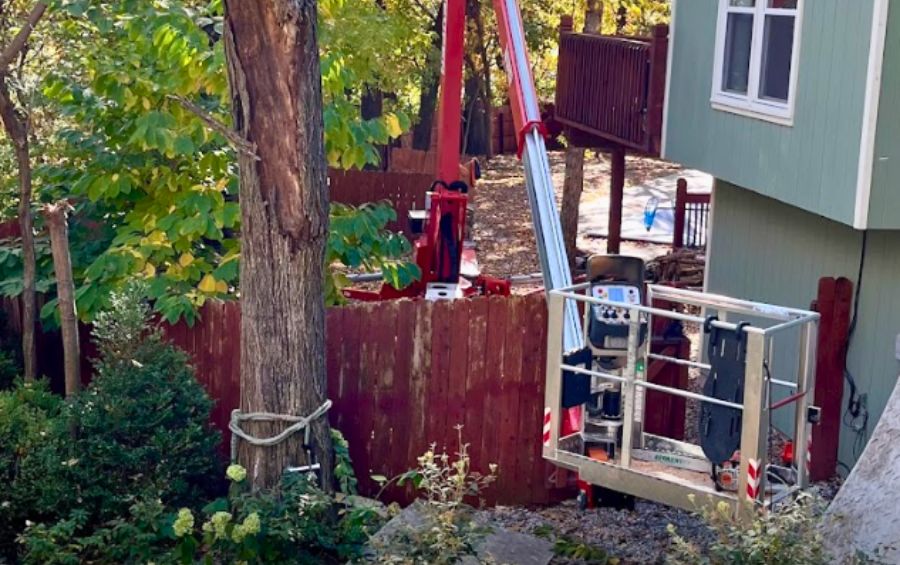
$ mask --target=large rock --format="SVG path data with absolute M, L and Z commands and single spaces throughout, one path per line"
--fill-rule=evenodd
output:
M 856 465 L 830 505 L 823 523 L 823 533 L 826 545 L 839 563 L 847 560 L 859 552 L 876 557 L 879 563 L 900 563 L 900 461 L 900 382 L 893 392 L 865 450 Z
M 553 557 L 553 548 L 549 541 L 525 534 L 510 531 L 484 521 L 468 508 L 459 511 L 476 522 L 480 535 L 476 536 L 475 555 L 467 555 L 459 560 L 460 565 L 475 565 L 481 563 L 491 563 L 499 565 L 547 565 Z M 417 501 L 399 513 L 374 535 L 370 543 L 367 555 L 370 561 L 379 561 L 387 552 L 395 554 L 401 551 L 408 539 L 424 532 L 434 524 L 435 517 L 426 504 Z

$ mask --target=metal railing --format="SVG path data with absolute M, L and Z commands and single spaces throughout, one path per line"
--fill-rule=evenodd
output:
M 725 501 L 737 511 L 747 499 L 765 505 L 765 470 L 768 464 L 769 414 L 776 409 L 793 403 L 795 412 L 792 438 L 798 450 L 807 445 L 811 436 L 808 409 L 812 402 L 815 377 L 815 360 L 819 315 L 813 312 L 659 285 L 647 286 L 647 303 L 654 304 L 656 300 L 673 305 L 698 307 L 717 314 L 718 318 L 709 320 L 699 315 L 647 306 L 612 302 L 591 296 L 589 282 L 549 292 L 546 407 L 550 433 L 545 435 L 543 454 L 545 458 L 561 466 L 575 470 L 587 481 L 634 495 L 689 509 L 698 502 Z M 736 494 L 690 483 L 666 473 L 654 474 L 632 465 L 632 455 L 645 451 L 646 434 L 643 428 L 644 398 L 647 389 L 683 398 L 726 407 L 741 411 L 740 467 Z M 651 360 L 680 364 L 703 370 L 710 370 L 710 365 L 699 360 L 683 359 L 652 353 L 640 336 L 642 323 L 651 328 L 658 318 L 734 330 L 740 327 L 746 336 L 746 356 L 742 402 L 732 402 L 696 392 L 650 382 L 640 367 L 648 367 Z M 562 409 L 562 376 L 564 372 L 576 373 L 621 386 L 623 409 L 621 446 L 615 460 L 599 461 L 568 449 L 561 443 L 560 428 Z M 586 312 L 595 304 L 627 310 L 628 335 L 625 365 L 618 374 L 594 367 L 586 368 L 565 363 L 562 336 L 563 311 L 568 303 L 583 303 Z M 774 380 L 769 371 L 773 349 L 785 347 L 797 337 L 793 380 Z M 799 489 L 809 485 L 806 457 L 795 457 L 797 482 L 792 488 Z M 790 397 L 777 402 L 773 399 L 773 387 L 785 388 L 792 392 Z M 748 319 L 757 321 L 751 325 L 734 323 Z M 704 495 L 704 501 L 695 501 L 694 495 Z

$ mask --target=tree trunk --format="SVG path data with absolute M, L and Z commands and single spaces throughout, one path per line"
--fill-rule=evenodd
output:
M 7 85 L 7 75 L 0 73 L 0 115 L 6 132 L 13 144 L 17 163 L 20 189 L 18 210 L 22 247 L 23 276 L 22 305 L 22 346 L 24 366 L 24 379 L 28 383 L 36 378 L 37 362 L 35 340 L 35 333 L 37 313 L 35 284 L 36 274 L 36 264 L 31 205 L 32 197 L 32 175 L 26 118 L 14 107 Z
M 380 118 L 384 112 L 384 95 L 382 91 L 377 89 L 371 89 L 367 87 L 361 97 L 361 104 L 360 111 L 362 120 L 370 120 Z M 365 164 L 364 170 L 385 170 L 387 165 L 387 155 L 390 144 L 386 144 L 377 146 L 376 149 L 379 154 L 379 163 L 375 164 Z
M 428 69 L 423 75 L 422 85 L 420 89 L 419 110 L 416 123 L 413 128 L 413 148 L 419 150 L 426 151 L 431 148 L 431 143 L 434 115 L 437 107 L 441 66 L 441 51 L 443 39 L 443 3 L 433 26 L 434 38 L 432 45 L 438 56 L 430 57 L 428 63 Z
M 257 159 L 242 153 L 239 158 L 242 220 L 241 297 L 241 411 L 306 416 L 318 409 L 326 400 L 324 270 L 325 246 L 329 229 L 320 68 L 316 32 L 317 7 L 315 0 L 226 0 L 225 46 L 236 131 L 256 148 Z M 273 447 L 258 447 L 241 440 L 237 458 L 246 468 L 254 489 L 276 485 L 286 467 L 307 464 L 301 431 Z M 325 488 L 332 489 L 333 455 L 327 416 L 312 423 L 312 439 Z M 245 422 L 243 428 L 254 437 L 271 437 L 286 428 L 283 423 Z
M 464 85 L 466 122 L 463 154 L 492 156 L 492 124 L 491 107 L 492 97 L 490 75 L 490 64 L 485 41 L 485 33 L 481 10 L 481 3 L 477 0 L 467 0 L 466 11 L 468 22 L 466 41 L 466 63 L 469 73 Z
M 587 0 L 587 7 L 585 15 L 584 33 L 601 33 L 602 27 L 603 4 L 601 0 Z
M 560 215 L 561 227 L 570 268 L 574 268 L 577 251 L 577 238 L 580 200 L 583 188 L 583 169 L 585 153 L 585 149 L 569 145 L 566 150 L 565 174 Z
M 47 204 L 42 210 L 49 233 L 55 274 L 57 282 L 58 307 L 62 337 L 64 358 L 65 392 L 67 397 L 74 395 L 81 389 L 80 360 L 80 350 L 77 314 L 67 224 L 67 215 L 71 208 L 67 201 L 63 200 L 55 204 Z
M 577 240 L 580 200 L 583 190 L 583 171 L 585 155 L 585 149 L 569 145 L 566 150 L 565 173 L 561 208 L 560 213 L 562 233 L 570 268 L 574 268 L 577 251 Z M 588 0 L 585 18 L 584 33 L 600 33 L 602 20 L 603 3 L 598 0 Z

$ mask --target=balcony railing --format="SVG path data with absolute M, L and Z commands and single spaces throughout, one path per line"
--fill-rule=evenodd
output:
M 574 33 L 570 31 L 571 25 L 564 22 L 560 39 L 556 93 L 556 119 L 564 125 L 605 141 L 647 154 L 659 155 L 661 141 L 668 41 L 668 25 L 655 26 L 651 38 L 640 38 Z

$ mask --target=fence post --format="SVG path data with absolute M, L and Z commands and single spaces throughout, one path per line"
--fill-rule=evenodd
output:
M 620 252 L 623 198 L 625 178 L 625 149 L 621 146 L 615 146 L 611 152 L 610 200 L 608 224 L 608 230 L 607 253 L 616 254 Z
M 684 236 L 686 215 L 687 197 L 687 181 L 683 178 L 679 178 L 677 182 L 676 199 L 675 203 L 673 235 L 673 249 L 681 249 L 684 245 Z
M 845 278 L 822 277 L 819 281 L 817 298 L 813 306 L 821 316 L 820 321 L 816 356 L 815 391 L 814 401 L 821 409 L 821 422 L 813 428 L 810 455 L 810 480 L 815 481 L 827 480 L 835 474 L 837 465 L 842 409 L 844 371 L 852 301 L 853 283 Z M 807 446 L 794 446 L 798 457 L 802 456 Z
M 645 141 L 648 152 L 652 154 L 659 154 L 661 149 L 662 130 L 669 37 L 669 28 L 665 23 L 654 26 L 650 43 L 649 56 L 649 78 L 647 108 L 646 136 Z

